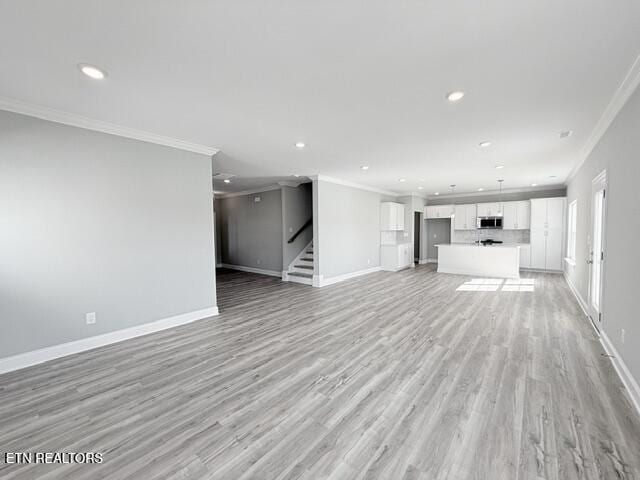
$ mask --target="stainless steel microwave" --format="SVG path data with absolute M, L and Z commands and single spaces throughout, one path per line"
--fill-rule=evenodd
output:
M 477 217 L 477 229 L 503 229 L 503 217 Z

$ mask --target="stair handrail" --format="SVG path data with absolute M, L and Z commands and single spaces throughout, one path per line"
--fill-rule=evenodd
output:
M 293 235 L 288 241 L 287 243 L 293 243 L 298 236 L 309 226 L 313 224 L 313 218 L 309 218 Z

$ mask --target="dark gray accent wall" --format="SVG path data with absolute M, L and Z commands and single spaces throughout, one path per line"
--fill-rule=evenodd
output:
M 211 157 L 0 111 L 0 358 L 119 330 L 216 306 L 212 216 Z M 85 314 L 96 311 L 96 324 L 87 325 Z
M 603 305 L 604 311 L 603 328 L 609 338 L 636 380 L 640 382 L 640 322 L 638 318 L 638 275 L 640 271 L 640 255 L 638 251 L 638 239 L 640 235 L 640 203 L 638 199 L 640 180 L 640 91 L 636 89 L 605 134 L 569 183 L 567 191 L 568 203 L 577 200 L 577 224 L 576 267 L 567 267 L 566 274 L 585 301 L 588 301 L 589 270 L 586 262 L 589 255 L 591 220 L 591 189 L 593 179 L 606 168 L 608 178 L 604 296 Z M 622 344 L 621 329 L 626 330 L 626 340 Z
M 501 201 L 515 201 L 528 200 L 534 198 L 541 198 L 564 197 L 566 194 L 566 188 L 555 188 L 555 189 L 535 191 L 515 192 L 505 193 L 501 195 L 497 194 L 458 196 L 450 196 L 440 197 L 436 199 L 428 199 L 426 204 L 431 205 L 464 204 L 485 203 Z
M 296 187 L 286 186 L 282 186 L 282 215 L 283 237 L 282 249 L 283 261 L 282 270 L 288 269 L 289 265 L 306 246 L 310 243 L 313 238 L 313 225 L 307 226 L 291 244 L 287 242 L 308 220 L 312 219 L 313 210 L 312 203 L 312 185 L 309 181 Z
M 426 220 L 427 249 L 427 259 L 438 259 L 438 250 L 435 245 L 443 243 L 450 243 L 451 239 L 451 219 L 445 218 L 447 219 L 430 219 Z
M 273 271 L 282 272 L 283 255 L 282 244 L 283 237 L 282 224 L 282 210 L 281 189 L 273 190 L 251 194 L 216 198 L 215 203 L 216 216 L 219 223 L 220 245 L 220 255 L 221 263 Z

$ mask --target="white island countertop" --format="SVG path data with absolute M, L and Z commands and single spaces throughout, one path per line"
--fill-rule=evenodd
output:
M 438 244 L 438 272 L 501 278 L 519 278 L 520 258 L 519 251 L 522 244 L 499 244 L 485 245 L 474 243 L 452 243 L 450 244 Z

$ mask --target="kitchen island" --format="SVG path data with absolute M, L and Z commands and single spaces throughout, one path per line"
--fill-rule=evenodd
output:
M 518 279 L 520 266 L 520 244 L 501 244 L 487 245 L 463 243 L 438 244 L 438 272 L 447 273 L 488 277 Z

